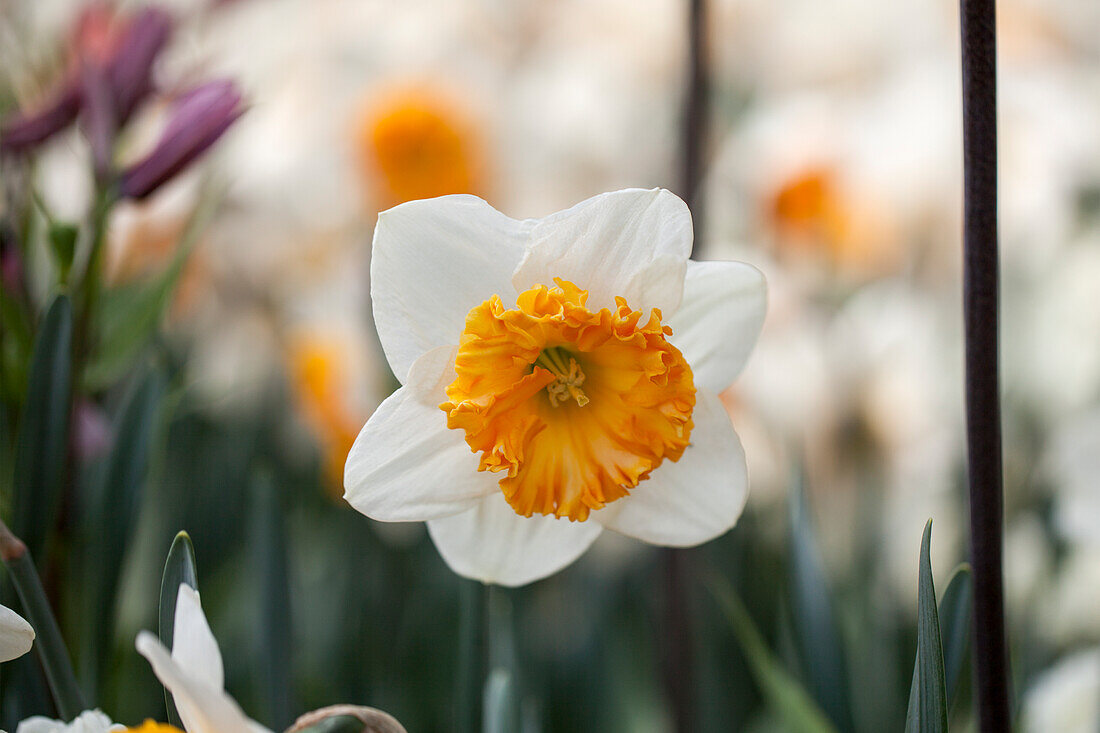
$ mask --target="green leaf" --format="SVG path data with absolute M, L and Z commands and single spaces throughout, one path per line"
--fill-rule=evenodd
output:
M 71 358 L 73 323 L 71 304 L 67 295 L 57 295 L 49 308 L 35 339 L 26 399 L 15 451 L 13 485 L 14 491 L 13 530 L 27 545 L 32 556 L 42 558 L 49 534 L 55 523 L 60 498 L 66 458 L 68 431 L 71 408 Z
M 917 651 L 905 729 L 907 733 L 945 733 L 947 729 L 947 699 L 945 683 L 944 660 L 941 642 L 939 617 L 930 561 L 930 540 L 932 524 L 930 519 L 926 525 L 921 544 L 918 587 Z
M 66 280 L 71 269 L 75 252 L 78 235 L 78 230 L 74 225 L 58 222 L 50 222 L 48 230 L 48 236 L 62 282 Z
M 940 600 L 939 607 L 939 616 L 941 623 L 945 676 L 945 687 L 948 697 L 947 705 L 950 710 L 956 697 L 962 672 L 968 659 L 973 592 L 971 567 L 966 562 L 956 568 Z
M 166 388 L 164 376 L 155 369 L 149 371 L 126 396 L 115 430 L 113 447 L 99 471 L 94 475 L 88 496 L 89 506 L 85 535 L 88 539 L 85 596 L 88 604 L 85 609 L 86 629 L 81 668 L 87 688 L 96 689 L 105 671 L 114 635 L 118 588 L 127 548 L 132 545 L 154 435 L 157 427 L 158 409 Z
M 12 538 L 7 528 L 0 522 L 0 534 L 5 535 L 0 540 L 4 547 L 0 553 L 8 569 L 28 620 L 36 634 L 34 646 L 41 662 L 59 715 L 65 720 L 71 720 L 86 708 L 83 695 L 77 683 L 68 650 L 64 642 L 29 551 L 11 553 L 10 548 L 19 543 Z
M 285 526 L 278 494 L 270 476 L 262 472 L 252 480 L 252 515 L 250 525 L 250 550 L 252 567 L 260 586 L 258 595 L 257 626 L 259 647 L 256 657 L 259 664 L 256 675 L 260 697 L 267 712 L 268 723 L 278 729 L 293 722 L 292 687 L 290 676 L 292 624 L 290 614 L 290 597 Z
M 175 616 L 175 610 L 180 585 L 185 584 L 197 590 L 197 572 L 193 545 L 188 534 L 184 531 L 179 531 L 175 537 L 170 547 L 163 571 L 159 602 L 159 619 L 158 634 L 164 646 L 171 650 L 173 643 Z M 183 731 L 182 723 L 169 692 L 165 689 L 165 698 L 169 724 Z
M 102 389 L 116 381 L 134 361 L 156 332 L 168 308 L 189 255 L 220 201 L 220 197 L 211 194 L 205 197 L 194 210 L 177 245 L 171 261 L 160 273 L 149 279 L 123 285 L 102 293 L 95 317 L 95 331 L 98 335 L 98 347 L 83 375 L 85 386 L 93 390 Z
M 806 500 L 804 479 L 800 474 L 789 496 L 790 522 L 790 577 L 793 624 L 804 679 L 810 693 L 834 724 L 843 732 L 855 729 L 851 710 L 848 667 L 831 604 L 831 593 L 825 574 L 812 521 Z
M 781 666 L 766 644 L 737 593 L 725 579 L 717 575 L 711 575 L 707 584 L 727 619 L 740 645 L 754 677 L 773 713 L 783 721 L 785 730 L 795 733 L 819 733 L 832 732 L 836 730 L 825 714 L 803 687 Z

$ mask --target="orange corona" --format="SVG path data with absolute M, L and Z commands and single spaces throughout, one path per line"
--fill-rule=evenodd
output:
M 439 406 L 446 412 L 448 428 L 465 430 L 467 444 L 481 456 L 479 470 L 505 473 L 498 483 L 508 502 L 519 515 L 543 514 L 583 521 L 595 510 L 626 495 L 666 459 L 677 462 L 690 441 L 695 395 L 692 371 L 679 350 L 667 341 L 672 329 L 661 324 L 661 312 L 654 308 L 644 325 L 641 311 L 632 311 L 623 298 L 616 298 L 616 308 L 591 311 L 586 306 L 588 293 L 570 282 L 555 278 L 556 288 L 538 285 L 518 295 L 516 309 L 507 309 L 498 295 L 469 311 L 455 362 L 456 378 L 446 391 L 448 400 Z

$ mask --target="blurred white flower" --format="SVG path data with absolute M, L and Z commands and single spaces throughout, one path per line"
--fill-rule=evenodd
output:
M 1055 525 L 1062 537 L 1075 545 L 1100 549 L 1100 485 L 1097 478 L 1100 474 L 1100 410 L 1093 410 L 1063 424 L 1052 436 L 1043 457 L 1042 470 L 1053 487 L 1054 509 L 1053 513 Z
M 42 716 L 34 716 L 19 723 L 15 733 L 105 733 L 126 730 L 126 726 L 114 723 L 102 712 L 98 710 L 85 710 L 72 721 L 67 723 L 63 721 L 50 719 Z
M 185 584 L 181 584 L 177 595 L 172 651 L 168 651 L 157 637 L 150 632 L 142 631 L 136 641 L 137 650 L 149 661 L 157 677 L 171 694 L 187 733 L 269 733 L 264 727 L 246 717 L 237 704 L 224 690 L 224 671 L 220 650 L 203 613 L 198 592 Z
M 843 90 L 762 94 L 722 143 L 707 178 L 708 228 L 715 238 L 769 247 L 787 271 L 824 289 L 853 284 L 918 265 L 941 271 L 944 254 L 938 250 L 957 240 L 959 184 L 955 160 L 962 145 L 958 130 L 957 71 L 947 64 L 923 63 L 905 67 L 872 86 Z M 957 260 L 953 249 L 949 262 Z
M 1100 614 L 1096 613 L 1100 605 L 1100 547 L 1077 547 L 1071 549 L 1061 561 L 1054 576 L 1039 600 L 1036 613 L 1041 622 L 1036 630 L 1043 639 L 1058 647 L 1065 647 L 1087 641 L 1093 643 L 1100 642 Z
M 35 632 L 28 622 L 14 611 L 0 604 L 0 662 L 8 661 L 21 656 L 31 649 L 35 636 Z
M 742 449 L 717 394 L 735 379 L 757 338 L 765 310 L 765 284 L 758 270 L 738 262 L 688 262 L 693 231 L 687 205 L 665 190 L 606 193 L 541 220 L 514 221 L 469 195 L 410 202 L 382 214 L 376 231 L 372 267 L 374 313 L 386 357 L 404 386 L 381 405 L 355 441 L 345 470 L 346 499 L 364 514 L 383 521 L 424 521 L 443 558 L 460 575 L 505 585 L 521 585 L 553 573 L 582 554 L 604 527 L 657 544 L 689 547 L 729 530 L 738 518 L 748 490 Z M 654 309 L 647 325 L 641 321 L 645 309 Z
M 899 0 L 886 5 L 867 0 L 832 0 L 826 4 L 812 0 L 793 0 L 782 4 L 761 0 L 723 0 L 713 3 L 713 38 L 723 40 L 714 49 L 716 67 L 740 84 L 783 90 L 831 84 L 860 84 L 892 73 L 897 65 L 931 54 L 950 54 L 955 40 L 955 6 L 945 0 L 930 2 Z
M 1063 659 L 1040 676 L 1025 693 L 1022 703 L 1022 721 L 1021 730 L 1025 733 L 1095 733 L 1100 722 L 1100 646 L 1073 654 Z

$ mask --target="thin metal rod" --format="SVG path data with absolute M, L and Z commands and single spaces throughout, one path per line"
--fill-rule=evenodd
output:
M 690 563 L 685 550 L 670 548 L 663 550 L 659 571 L 664 575 L 663 628 L 661 646 L 662 678 L 676 733 L 689 733 L 696 730 L 694 633 L 691 613 L 690 594 L 692 583 L 689 575 Z M 709 80 L 706 41 L 706 27 L 705 0 L 688 0 L 687 36 L 688 40 L 688 74 L 681 119 L 679 194 L 692 209 L 695 241 L 697 248 L 702 238 L 702 197 L 698 195 L 701 180 L 708 113 L 708 94 Z
M 998 248 L 995 0 L 960 0 L 964 144 L 964 311 L 966 350 L 966 397 L 972 566 L 974 573 L 974 655 L 976 698 L 981 732 L 994 733 L 1010 730 L 1008 667 L 1004 615 L 1002 556 L 1003 532 L 1002 448 L 998 362 Z
M 698 195 L 702 178 L 703 158 L 707 134 L 708 112 L 709 66 L 707 57 L 705 0 L 689 0 L 688 33 L 688 75 L 681 120 L 680 160 L 681 164 L 679 187 L 679 194 L 692 209 L 696 246 L 701 242 L 703 216 L 702 197 Z

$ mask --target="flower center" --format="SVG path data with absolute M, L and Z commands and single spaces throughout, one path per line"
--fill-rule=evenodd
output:
M 532 366 L 537 365 L 549 371 L 556 379 L 546 387 L 551 406 L 556 407 L 561 403 L 571 399 L 575 400 L 578 406 L 583 407 L 589 402 L 589 398 L 580 388 L 585 380 L 585 375 L 574 358 L 564 349 L 560 347 L 553 347 L 542 350 Z
M 590 311 L 586 306 L 588 293 L 570 282 L 558 279 L 556 288 L 537 285 L 518 296 L 516 308 L 508 309 L 497 295 L 469 311 L 455 363 L 456 378 L 446 391 L 448 400 L 439 406 L 447 414 L 448 428 L 465 430 L 467 444 L 481 456 L 479 470 L 503 473 L 499 487 L 515 511 L 525 517 L 538 513 L 585 521 L 590 512 L 624 496 L 666 459 L 677 461 L 689 443 L 695 396 L 692 373 L 681 353 L 666 340 L 672 331 L 661 323 L 661 312 L 654 308 L 647 323 L 619 297 L 614 310 Z

